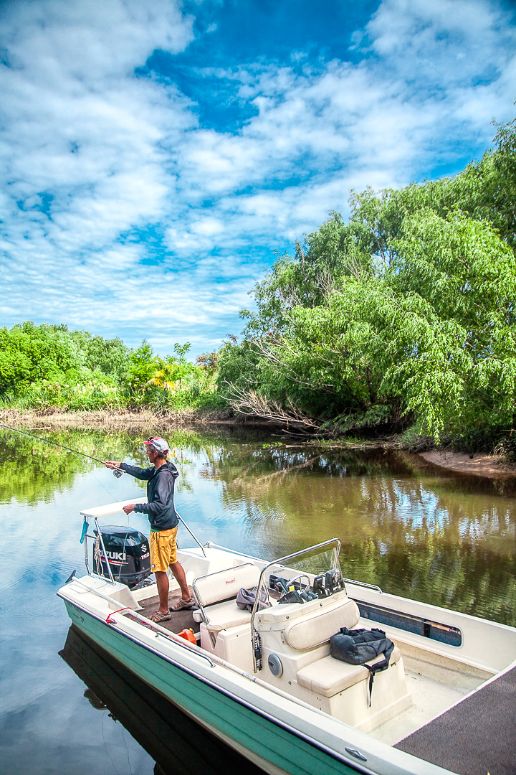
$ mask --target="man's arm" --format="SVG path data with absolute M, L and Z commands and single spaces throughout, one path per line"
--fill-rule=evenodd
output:
M 138 466 L 133 466 L 129 464 L 125 463 L 120 463 L 120 469 L 125 472 L 141 480 L 150 480 L 155 473 L 155 469 L 153 466 L 145 469 Z
M 152 467 L 145 469 L 125 463 L 117 461 L 105 461 L 104 464 L 107 468 L 115 470 L 121 470 L 141 480 L 149 480 L 154 473 L 155 469 Z

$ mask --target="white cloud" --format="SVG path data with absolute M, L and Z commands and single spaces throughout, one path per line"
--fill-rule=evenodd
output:
M 410 54 L 415 51 L 426 61 L 435 60 L 440 65 L 440 57 L 446 52 L 448 62 L 447 73 L 449 78 L 463 78 L 469 67 L 475 72 L 479 62 L 478 55 L 486 48 L 492 53 L 504 32 L 504 27 L 507 20 L 499 5 L 481 0 L 409 0 L 390 0 L 383 2 L 367 26 L 367 31 L 372 40 L 372 48 L 383 57 L 395 56 L 394 64 L 419 67 L 420 62 L 412 60 Z M 463 61 L 463 66 L 458 72 L 448 57 L 450 53 Z M 471 56 L 471 46 L 476 47 L 476 55 Z
M 1 34 L 7 65 L 0 67 L 2 121 L 0 131 L 0 208 L 5 226 L 0 236 L 2 291 L 0 313 L 7 324 L 26 319 L 63 322 L 107 336 L 122 335 L 131 345 L 146 337 L 161 348 L 168 341 L 194 341 L 200 351 L 238 327 L 238 308 L 249 305 L 248 292 L 276 253 L 318 226 L 333 208 L 345 212 L 350 188 L 400 186 L 465 153 L 479 153 L 492 136 L 491 118 L 502 122 L 511 116 L 514 78 L 514 30 L 500 3 L 483 0 L 385 0 L 355 37 L 355 60 L 314 64 L 300 51 L 288 67 L 265 62 L 245 67 L 196 70 L 197 78 L 205 75 L 233 85 L 243 103 L 252 109 L 246 121 L 230 132 L 199 124 L 197 106 L 171 82 L 135 74 L 156 48 L 180 53 L 193 40 L 193 23 L 173 0 L 156 5 L 139 0 L 113 1 L 96 6 L 82 1 L 44 0 L 37 3 L 10 3 L 0 8 Z M 224 28 L 223 12 L 206 35 Z M 165 310 L 163 316 L 149 316 L 149 308 Z

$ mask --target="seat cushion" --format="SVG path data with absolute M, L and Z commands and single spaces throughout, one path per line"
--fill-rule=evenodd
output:
M 290 647 L 299 650 L 311 649 L 325 642 L 342 627 L 353 628 L 358 623 L 360 615 L 358 607 L 354 601 L 346 597 L 343 601 L 338 599 L 332 605 L 332 597 L 324 600 L 321 605 L 304 616 L 299 617 L 286 627 L 283 632 L 283 639 Z
M 195 579 L 192 586 L 195 597 L 200 606 L 205 607 L 231 598 L 235 598 L 241 587 L 248 588 L 258 585 L 260 569 L 251 563 L 246 563 L 240 565 L 221 570 Z
M 359 682 L 368 679 L 369 671 L 362 665 L 352 665 L 328 656 L 310 663 L 297 672 L 297 678 L 298 684 L 321 696 L 330 697 L 349 688 Z M 395 645 L 389 664 L 393 665 L 397 663 L 401 656 L 399 649 Z M 384 659 L 383 654 L 367 663 L 371 665 Z
M 251 618 L 251 613 L 246 610 L 239 609 L 234 599 L 211 605 L 204 609 L 206 626 L 211 632 L 216 632 L 250 622 Z

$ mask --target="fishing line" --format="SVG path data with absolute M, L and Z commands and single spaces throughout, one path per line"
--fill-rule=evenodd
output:
M 40 436 L 30 432 L 11 427 L 3 423 L 0 423 L 0 427 L 5 428 L 13 432 L 25 435 L 40 441 L 66 450 L 72 453 L 104 465 L 105 461 L 93 456 L 67 446 L 63 444 Z M 118 478 L 123 474 L 123 470 L 118 469 L 113 470 L 113 474 Z
M 37 440 L 66 450 L 72 453 L 101 464 L 105 466 L 105 461 L 91 455 L 79 451 L 63 444 L 40 436 L 30 432 L 14 428 L 4 423 L 0 423 L 0 428 L 4 428 L 12 432 L 21 434 Z M 204 555 L 206 554 L 203 546 L 188 526 L 182 517 L 176 512 L 179 520 L 202 550 Z M 113 474 L 116 478 L 120 478 L 124 472 L 120 469 L 113 470 Z

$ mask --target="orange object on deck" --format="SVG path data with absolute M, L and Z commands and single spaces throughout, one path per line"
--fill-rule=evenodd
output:
M 186 628 L 177 634 L 181 637 L 196 645 L 196 640 L 194 632 L 192 628 Z

